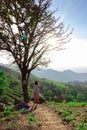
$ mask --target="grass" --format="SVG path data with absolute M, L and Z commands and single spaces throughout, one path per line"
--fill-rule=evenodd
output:
M 77 126 L 76 130 L 87 130 L 87 124 L 83 123 L 79 123 Z
M 28 121 L 29 123 L 33 123 L 37 121 L 36 120 L 35 114 L 36 113 L 33 112 L 29 113 L 29 117 Z
M 60 116 L 62 120 L 62 122 L 64 122 L 72 124 L 72 128 L 73 126 L 75 130 L 87 130 L 87 102 L 65 102 L 65 101 L 61 103 L 52 102 L 48 102 L 47 105 L 48 106 L 53 110 L 57 112 Z
M 8 124 L 9 129 L 10 128 L 14 126 L 14 124 L 11 120 Z

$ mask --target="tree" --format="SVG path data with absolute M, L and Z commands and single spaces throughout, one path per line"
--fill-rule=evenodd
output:
M 49 8 L 51 4 L 51 0 L 4 0 L 0 0 L 0 49 L 2 52 L 5 51 L 9 52 L 8 54 L 13 57 L 14 61 L 13 63 L 16 63 L 18 66 L 21 72 L 22 78 L 22 86 L 24 98 L 25 103 L 26 102 L 28 102 L 28 90 L 27 92 L 28 81 L 31 71 L 37 67 L 38 65 L 43 66 L 48 64 L 50 60 L 49 59 L 47 56 L 49 51 L 54 50 L 54 49 L 58 50 L 60 46 L 67 42 L 71 33 L 68 28 L 65 29 L 63 22 L 60 22 L 60 18 L 56 19 L 53 14 L 55 13 L 49 10 Z M 47 42 L 50 37 L 55 37 L 57 41 L 58 44 L 51 46 Z
M 80 102 L 85 100 L 85 95 L 81 93 L 78 93 L 77 96 L 77 101 L 79 101 Z

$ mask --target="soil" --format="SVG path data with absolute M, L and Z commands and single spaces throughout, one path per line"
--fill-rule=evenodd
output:
M 46 106 L 42 104 L 40 106 L 39 104 L 36 110 L 35 109 L 37 121 L 41 123 L 42 123 L 42 124 L 39 129 L 40 130 L 72 130 L 72 128 L 68 126 L 63 124 L 60 117 L 59 117 L 57 113 Z
M 1 122 L 0 120 L 0 130 L 72 130 L 72 128 L 71 127 L 67 125 L 62 123 L 61 119 L 58 114 L 59 113 L 57 113 L 49 108 L 44 104 L 39 104 L 37 105 L 32 102 L 30 102 L 29 105 L 31 106 L 30 109 L 32 111 L 34 111 L 36 120 L 36 122 L 34 123 L 29 124 L 28 119 L 29 121 L 29 114 L 21 114 L 23 115 L 19 114 L 18 117 L 18 119 L 16 120 L 11 120 L 12 123 L 13 121 L 13 126 L 10 126 L 8 125 L 10 121 L 3 121 Z

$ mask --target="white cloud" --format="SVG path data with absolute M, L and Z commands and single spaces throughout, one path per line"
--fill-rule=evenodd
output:
M 65 45 L 64 46 L 66 49 L 63 50 L 58 52 L 54 52 L 51 54 L 53 54 L 51 58 L 52 60 L 52 62 L 49 66 L 52 68 L 56 69 L 65 68 L 63 69 L 68 68 L 79 67 L 83 67 L 83 66 L 87 67 L 87 62 L 86 58 L 87 54 L 87 39 L 75 39 L 75 38 L 69 43 L 68 43 Z

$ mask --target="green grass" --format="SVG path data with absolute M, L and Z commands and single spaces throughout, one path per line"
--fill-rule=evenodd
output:
M 62 121 L 67 123 L 71 123 L 73 128 L 74 126 L 75 128 L 73 129 L 78 130 L 87 130 L 87 102 L 65 102 L 65 101 L 61 103 L 53 102 L 48 102 L 46 105 L 51 108 L 51 109 L 56 111 L 60 116 Z
M 77 130 L 87 130 L 87 124 L 83 123 L 79 123 L 76 129 Z
M 68 116 L 72 114 L 72 111 L 67 109 L 62 109 L 64 110 L 60 110 L 59 114 L 61 114 L 65 117 L 66 116 Z
M 30 114 L 29 112 L 29 117 L 28 122 L 30 123 L 34 123 L 36 120 L 35 114 L 36 113 L 32 112 Z

